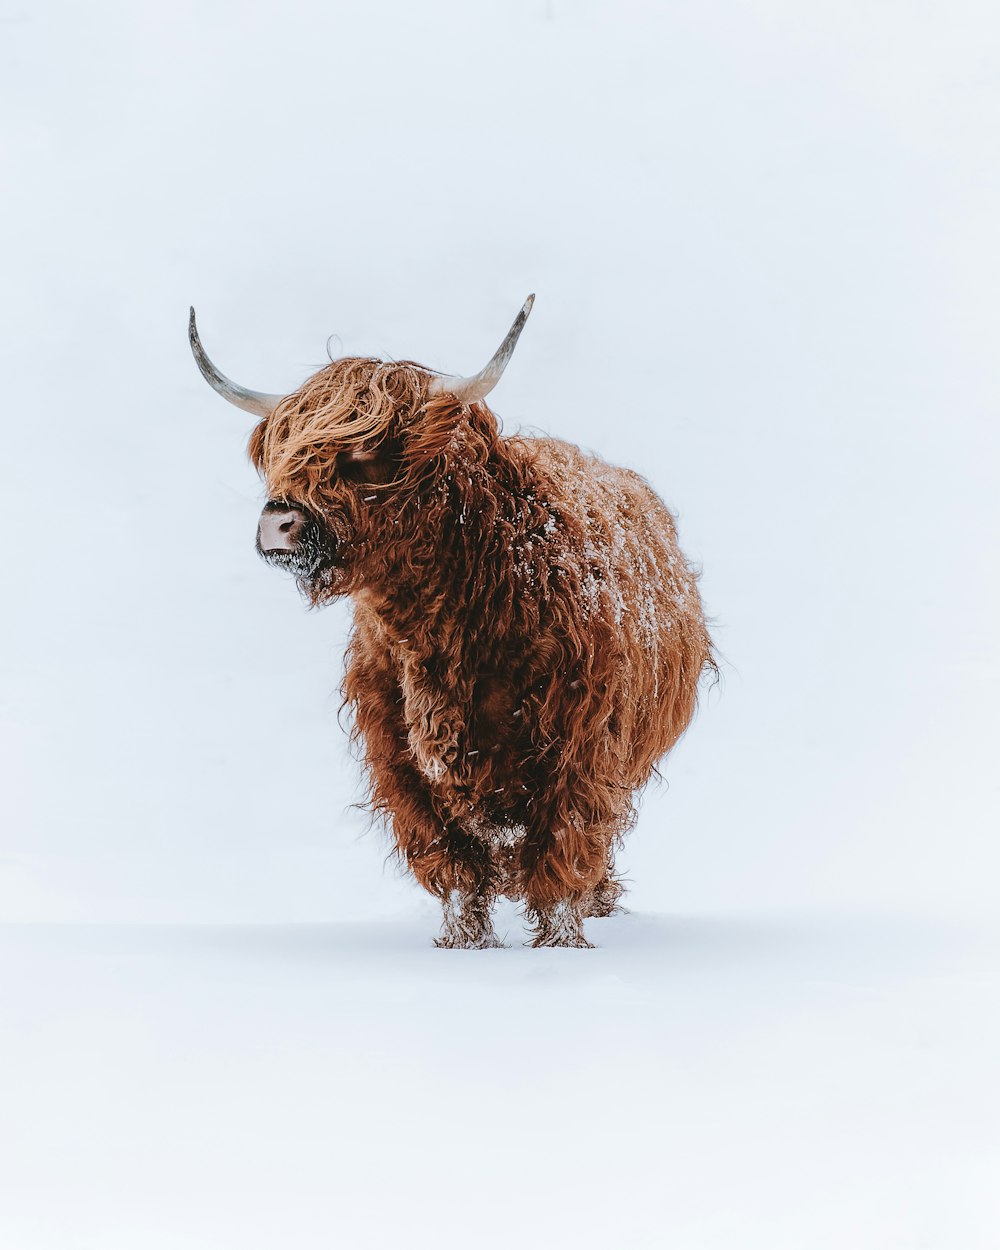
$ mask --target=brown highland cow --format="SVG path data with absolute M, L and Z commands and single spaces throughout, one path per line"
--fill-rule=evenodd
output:
M 530 296 L 494 359 L 475 377 L 443 376 L 415 363 L 351 357 L 333 361 L 287 397 L 248 391 L 222 376 L 203 352 L 191 310 L 190 341 L 202 374 L 222 396 L 259 417 L 248 452 L 266 481 L 269 498 L 261 517 L 256 545 L 267 563 L 291 571 L 312 605 L 350 594 L 355 615 L 342 690 L 364 758 L 372 809 L 390 824 L 399 858 L 445 909 L 439 947 L 496 947 L 490 907 L 500 894 L 525 903 L 536 946 L 587 946 L 582 918 L 612 914 L 623 890 L 614 872 L 614 852 L 634 818 L 635 795 L 693 718 L 700 676 L 714 663 L 694 573 L 679 549 L 672 515 L 643 478 L 555 439 L 504 435 L 484 398 L 500 378 L 533 303 Z

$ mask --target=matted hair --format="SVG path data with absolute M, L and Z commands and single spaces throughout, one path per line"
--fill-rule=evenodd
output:
M 307 508 L 332 539 L 330 569 L 299 582 L 314 605 L 346 593 L 357 596 L 343 689 L 364 759 L 371 808 L 392 827 L 397 854 L 426 888 L 444 900 L 476 896 L 485 908 L 498 892 L 525 900 L 537 924 L 537 941 L 549 940 L 546 915 L 567 900 L 582 914 L 606 914 L 622 891 L 614 875 L 614 849 L 635 818 L 635 796 L 692 720 L 701 676 L 716 668 L 694 572 L 678 546 L 673 516 L 643 478 L 555 439 L 501 435 L 499 422 L 485 402 L 464 403 L 431 387 L 436 375 L 416 362 L 350 358 L 334 361 L 277 404 L 251 434 L 250 455 L 265 477 L 271 499 Z

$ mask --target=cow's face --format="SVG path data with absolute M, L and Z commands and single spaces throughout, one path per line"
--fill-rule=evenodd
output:
M 430 373 L 411 364 L 387 364 L 374 360 L 351 358 L 334 362 L 308 381 L 298 391 L 280 401 L 252 433 L 249 452 L 266 483 L 269 497 L 258 523 L 256 549 L 269 564 L 292 573 L 305 593 L 315 600 L 354 590 L 364 575 L 363 566 L 390 541 L 392 528 L 399 525 L 401 501 L 413 494 L 413 480 L 406 459 L 407 433 L 421 428 Z
M 250 455 L 267 483 L 269 498 L 259 518 L 256 540 L 257 551 L 269 565 L 292 573 L 303 592 L 316 601 L 353 590 L 364 577 L 364 566 L 390 539 L 392 527 L 399 524 L 400 504 L 407 491 L 401 439 L 388 429 L 356 446 L 345 445 L 341 439 L 304 439 L 300 411 L 293 410 L 297 396 L 290 396 L 294 416 L 289 424 L 280 405 L 251 435 Z M 413 417 L 406 407 L 393 413 Z
M 257 549 L 268 563 L 291 572 L 314 602 L 360 588 L 377 571 L 390 578 L 393 549 L 406 539 L 406 530 L 426 517 L 421 497 L 445 465 L 459 425 L 477 426 L 480 440 L 497 436 L 495 422 L 481 402 L 501 377 L 535 299 L 530 295 L 502 344 L 486 367 L 471 377 L 437 374 L 411 362 L 384 362 L 370 357 L 335 360 L 288 396 L 251 391 L 223 376 L 203 351 L 192 308 L 188 334 L 198 367 L 211 386 L 231 403 L 261 418 L 250 439 L 249 455 L 267 483 L 268 498 L 257 528 Z

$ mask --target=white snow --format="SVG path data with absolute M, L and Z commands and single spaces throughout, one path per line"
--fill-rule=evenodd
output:
M 0 634 L 0 1228 L 0 1248 L 15 1250 L 623 1245 L 678 1250 L 993 1249 L 998 1230 L 997 779 L 1000 376 L 997 371 L 997 11 L 983 2 L 801 5 L 782 0 L 655 6 L 610 0 L 256 5 L 17 4 L 0 14 L 3 554 Z M 242 455 L 250 424 L 203 384 L 185 341 L 191 302 L 212 359 L 243 385 L 279 392 L 324 363 L 326 341 L 465 374 L 483 366 L 530 289 L 539 299 L 493 401 L 508 431 L 538 427 L 642 472 L 675 510 L 726 660 L 723 682 L 647 797 L 624 858 L 632 914 L 588 925 L 598 951 L 435 951 L 435 909 L 385 863 L 385 845 L 352 808 L 359 782 L 335 713 L 347 608 L 312 613 L 252 552 L 261 489 Z
M 4 1246 L 238 1250 L 327 1247 L 608 1245 L 839 1250 L 846 1246 L 993 1247 L 997 1224 L 994 1068 L 1000 1021 L 993 991 L 997 935 L 965 926 L 861 915 L 830 917 L 704 915 L 630 916 L 592 923 L 600 950 L 437 951 L 428 944 L 427 922 L 240 926 L 14 927 L 0 938 L 4 1015 L 4 1132 L 0 1153 Z

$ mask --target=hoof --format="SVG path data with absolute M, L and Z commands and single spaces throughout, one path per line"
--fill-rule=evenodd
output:
M 538 935 L 528 945 L 533 948 L 554 947 L 585 949 L 596 949 L 595 945 L 586 940 L 582 935 Z
M 490 949 L 505 949 L 505 944 L 495 934 L 491 933 L 474 938 L 456 935 L 442 935 L 434 939 L 434 946 L 439 949 L 473 949 L 477 950 Z

